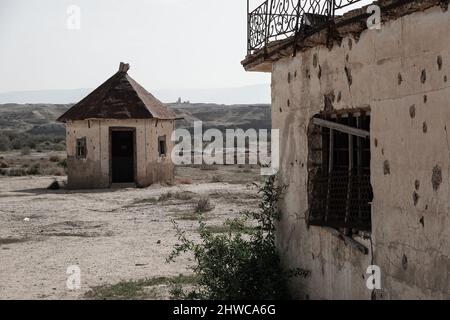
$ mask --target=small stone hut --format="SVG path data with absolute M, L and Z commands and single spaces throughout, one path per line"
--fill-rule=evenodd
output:
M 163 104 L 128 75 L 129 65 L 121 63 L 118 71 L 104 83 L 62 115 L 57 121 L 65 123 L 66 127 L 66 136 L 68 179 L 68 187 L 72 189 L 99 188 L 107 188 L 115 184 L 126 184 L 144 187 L 156 182 L 173 181 L 174 168 L 171 158 L 171 152 L 173 145 L 170 138 L 175 126 L 176 115 Z

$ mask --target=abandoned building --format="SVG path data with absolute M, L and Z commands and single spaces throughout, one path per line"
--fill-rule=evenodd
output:
M 108 188 L 115 184 L 133 184 L 140 187 L 144 187 L 156 182 L 173 181 L 174 169 L 171 159 L 171 152 L 173 145 L 171 141 L 171 134 L 175 128 L 176 115 L 128 75 L 129 64 L 121 63 L 118 72 L 111 77 L 86 97 L 71 108 L 57 120 L 66 124 L 66 137 L 68 180 L 68 187 L 72 189 L 93 188 Z
M 359 0 L 330 1 L 326 0 L 313 2 L 301 0 L 268 0 L 259 2 L 260 6 L 248 10 L 248 53 L 242 64 L 247 71 L 270 72 L 272 81 L 272 127 L 280 132 L 280 181 L 288 187 L 281 204 L 282 216 L 277 229 L 277 243 L 285 266 L 289 268 L 301 267 L 310 271 L 309 276 L 291 280 L 291 290 L 295 297 L 304 299 L 450 299 L 450 105 L 450 42 L 444 40 L 450 29 L 450 14 L 447 1 L 431 0 L 381 0 L 374 3 L 381 9 L 381 28 L 369 28 L 368 20 L 373 13 Z M 381 272 L 381 288 L 369 288 L 367 267 L 377 265 Z

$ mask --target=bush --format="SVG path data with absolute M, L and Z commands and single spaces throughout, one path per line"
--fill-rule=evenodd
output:
M 10 169 L 6 174 L 9 176 L 17 177 L 18 176 L 23 176 L 27 175 L 27 174 L 26 170 L 19 168 L 13 168 L 15 169 Z
M 0 161 L 0 168 L 7 168 L 10 166 L 4 161 Z
M 66 169 L 67 167 L 67 159 L 65 159 L 67 158 L 63 159 L 58 162 L 58 166 L 59 166 Z
M 0 133 L 0 151 L 6 151 L 10 150 L 11 146 L 10 140 L 9 140 L 8 136 L 7 136 L 2 133 Z
M 31 151 L 30 147 L 23 147 L 21 150 L 21 155 L 28 155 L 32 152 Z
M 60 162 L 61 160 L 59 156 L 55 155 L 51 155 L 49 158 L 49 161 L 52 162 Z
M 214 175 L 212 178 L 212 182 L 214 183 L 223 182 L 224 180 L 223 176 L 219 175 Z
M 172 290 L 172 294 L 177 298 L 227 300 L 253 300 L 284 299 L 289 298 L 287 283 L 291 277 L 307 276 L 310 272 L 300 269 L 286 270 L 282 268 L 275 244 L 275 229 L 274 222 L 279 218 L 280 214 L 277 204 L 283 193 L 285 186 L 276 186 L 275 177 L 271 176 L 260 190 L 262 197 L 258 212 L 244 212 L 245 216 L 256 224 L 256 228 L 237 228 L 244 222 L 237 220 L 229 225 L 236 231 L 225 234 L 212 234 L 200 217 L 199 223 L 201 243 L 196 243 L 186 237 L 185 232 L 181 231 L 175 221 L 174 223 L 180 243 L 176 244 L 172 253 L 167 260 L 172 261 L 181 254 L 186 252 L 193 253 L 195 265 L 191 266 L 198 279 L 198 285 L 192 290 L 186 293 L 181 287 L 177 287 Z
M 211 211 L 213 208 L 208 198 L 202 198 L 198 200 L 195 210 L 198 213 L 203 213 L 209 211 Z
M 25 172 L 29 175 L 39 175 L 40 173 L 40 168 L 39 164 L 35 164 Z

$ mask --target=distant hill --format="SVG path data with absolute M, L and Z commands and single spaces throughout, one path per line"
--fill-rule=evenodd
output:
M 148 88 L 157 98 L 166 103 L 176 102 L 180 97 L 182 101 L 188 101 L 194 103 L 240 104 L 267 104 L 271 102 L 270 88 L 270 84 L 260 84 L 256 85 L 229 88 L 207 89 L 183 89 L 157 90 Z M 20 91 L 0 93 L 0 103 L 18 103 L 23 104 L 27 103 L 40 104 L 48 104 L 53 103 L 64 104 L 75 103 L 79 101 L 94 89 L 85 89 L 61 90 Z
M 205 129 L 212 127 L 220 129 L 231 128 L 243 128 L 241 129 L 253 128 L 258 129 L 271 127 L 271 118 L 270 105 L 257 104 L 247 105 L 243 104 L 239 105 L 222 105 L 207 103 L 176 103 L 167 105 L 176 112 L 179 117 L 185 118 L 177 121 L 177 127 L 182 128 L 191 128 L 195 120 L 201 120 Z M 39 135 L 56 135 L 60 136 L 65 134 L 65 130 L 63 125 L 55 122 L 58 117 L 72 106 L 72 104 L 0 104 L 0 131 L 5 130 L 11 130 Z

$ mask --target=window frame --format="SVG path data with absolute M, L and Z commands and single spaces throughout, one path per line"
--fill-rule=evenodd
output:
M 308 224 L 317 226 L 337 228 L 344 228 L 344 230 L 371 231 L 371 203 L 373 199 L 373 192 L 370 183 L 370 109 L 358 109 L 356 110 L 343 110 L 323 113 L 313 118 L 311 122 L 316 133 L 320 130 L 320 139 L 321 147 L 314 150 L 321 152 L 319 169 L 308 171 L 313 176 L 309 184 L 310 189 L 309 196 L 310 201 Z M 348 141 L 342 146 L 344 139 L 342 135 L 346 133 Z M 345 122 L 340 120 L 346 118 Z M 343 168 L 347 165 L 347 170 Z
M 75 150 L 76 158 L 79 159 L 86 159 L 87 157 L 87 141 L 86 137 L 76 138 L 76 146 Z
M 167 148 L 166 135 L 163 135 L 158 137 L 158 153 L 159 157 L 166 157 L 167 153 Z M 163 148 L 164 153 L 162 153 L 161 147 L 161 143 L 163 143 Z

